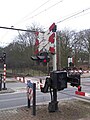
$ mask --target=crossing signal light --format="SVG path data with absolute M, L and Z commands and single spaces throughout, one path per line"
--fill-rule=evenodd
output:
M 4 51 L 3 56 L 5 59 L 6 57 L 6 53 Z
M 0 57 L 0 63 L 3 63 L 4 62 L 4 58 L 2 57 Z
M 31 59 L 35 61 L 39 61 L 38 60 L 37 56 L 31 56 Z
M 36 56 L 31 56 L 31 59 L 38 62 L 42 62 L 44 66 L 45 64 L 46 66 L 49 61 L 50 61 L 50 57 L 49 57 L 47 52 L 43 52 L 38 55 Z
M 45 58 L 43 61 L 43 65 L 47 65 L 48 60 Z
M 0 63 L 5 63 L 6 61 L 6 53 L 3 53 L 3 56 L 0 57 Z
M 42 61 L 45 63 L 48 61 L 45 59 Z
M 50 57 L 49 57 L 47 52 L 43 52 L 39 54 L 41 55 L 38 56 L 39 60 L 43 63 L 44 66 L 45 64 L 45 67 L 50 60 Z
M 34 62 L 35 60 L 38 65 L 40 64 L 40 61 L 39 61 L 37 56 L 31 56 L 31 58 Z

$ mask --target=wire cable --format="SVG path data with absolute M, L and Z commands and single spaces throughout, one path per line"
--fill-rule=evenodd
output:
M 89 10 L 90 10 L 90 6 L 89 8 L 87 8 L 84 10 L 77 12 L 72 13 L 71 15 L 67 15 L 66 17 L 64 16 L 61 21 L 56 22 L 54 23 L 58 24 L 67 20 L 70 19 L 79 17 L 89 14 L 90 12 L 86 13 L 82 15 L 79 14 L 81 14 Z M 45 27 L 44 30 L 48 28 L 50 27 Z M 79 15 L 79 16 L 78 17 L 78 15 Z M 68 16 L 68 17 L 67 18 L 67 16 Z
M 36 14 L 28 18 L 27 20 L 35 17 L 39 15 L 44 12 L 45 12 L 53 7 L 54 7 L 58 4 L 62 2 L 62 0 L 60 0 L 60 1 L 47 8 Z
M 60 1 L 47 8 L 34 15 L 25 19 L 24 21 L 23 19 L 23 22 L 33 18 L 39 15 L 44 12 L 45 12 L 53 7 L 54 7 L 60 3 L 64 1 L 62 0 L 60 0 Z
M 6 27 L 0 26 L 1 29 L 6 29 L 11 30 L 22 31 L 26 32 L 24 31 L 29 32 L 37 32 L 35 30 L 31 30 L 27 29 L 28 30 L 24 29 L 20 29 L 12 27 Z M 39 32 L 43 33 L 45 32 L 41 31 Z
M 56 24 L 58 24 L 65 21 L 74 17 L 80 14 L 85 12 L 86 11 L 90 10 L 90 8 L 88 8 L 86 9 L 81 11 L 70 16 L 65 18 L 66 19 L 64 19 L 60 21 L 56 22 Z
M 86 15 L 90 14 L 90 12 L 86 12 L 88 13 L 85 13 L 81 15 L 74 17 L 75 18 L 81 17 Z
M 34 13 L 46 4 L 50 1 L 52 0 L 48 0 L 42 4 L 34 10 L 26 15 L 26 16 L 21 19 L 28 19 L 27 18 L 28 16 Z M 20 20 L 20 21 L 15 24 L 15 25 L 19 24 L 22 20 Z M 25 21 L 26 20 L 24 20 L 24 21 Z

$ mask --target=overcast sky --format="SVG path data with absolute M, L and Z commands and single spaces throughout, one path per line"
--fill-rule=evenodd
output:
M 9 27 L 14 26 L 15 28 L 19 28 L 26 29 L 27 26 L 31 26 L 33 22 L 47 29 L 44 30 L 47 30 L 52 23 L 55 22 L 57 25 L 58 30 L 61 30 L 67 28 L 73 30 L 78 30 L 89 29 L 90 27 L 90 0 L 0 0 L 0 26 Z M 0 46 L 5 46 L 10 42 L 12 41 L 14 37 L 18 35 L 18 32 L 9 30 L 0 29 Z M 82 13 L 78 15 L 64 21 L 63 20 L 73 15 L 77 14 L 78 13 Z

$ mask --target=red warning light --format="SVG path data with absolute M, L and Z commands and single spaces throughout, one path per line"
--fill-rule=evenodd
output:
M 42 61 L 45 63 L 48 61 L 45 59 Z

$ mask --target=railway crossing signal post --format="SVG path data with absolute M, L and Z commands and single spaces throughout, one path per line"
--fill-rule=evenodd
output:
M 76 87 L 80 86 L 80 76 L 78 75 L 69 75 L 68 77 L 67 72 L 61 71 L 57 71 L 57 49 L 55 48 L 57 48 L 56 44 L 57 46 L 56 41 L 56 26 L 54 22 L 49 28 L 49 34 L 48 32 L 49 38 L 48 40 L 49 44 L 49 49 L 46 50 L 48 51 L 52 54 L 53 58 L 53 71 L 50 72 L 50 77 L 46 78 L 45 84 L 43 88 L 41 88 L 41 92 L 46 93 L 48 92 L 48 88 L 51 96 L 51 102 L 49 102 L 48 108 L 49 112 L 54 112 L 58 110 L 57 92 L 65 89 L 66 87 L 67 89 L 67 82 L 69 82 L 73 87 L 76 86 Z M 36 56 L 31 56 L 31 59 L 35 61 L 42 62 L 46 63 L 46 61 L 49 62 L 50 60 L 49 56 L 48 56 L 47 52 L 42 51 L 40 51 L 44 49 L 42 48 L 44 47 L 40 46 L 42 49 L 41 48 L 39 52 L 39 49 L 37 50 L 38 52 Z M 37 45 L 39 45 L 39 40 L 38 43 Z
M 49 40 L 46 41 L 48 41 L 50 45 L 49 46 L 49 50 L 48 51 L 52 54 L 53 58 L 53 71 L 57 71 L 57 55 L 56 46 L 57 48 L 56 43 L 56 31 L 57 27 L 54 22 L 49 28 Z M 49 108 L 51 112 L 51 108 L 53 112 L 54 111 L 58 110 L 57 94 L 57 88 L 55 87 L 51 88 L 53 89 L 53 94 L 51 102 L 49 104 Z M 50 60 L 49 55 L 48 57 L 48 53 L 47 55 L 43 54 L 47 52 L 42 52 L 41 54 L 39 53 L 35 56 L 31 56 L 31 59 L 38 62 L 44 62 L 42 63 L 47 64 L 47 62 L 51 61 Z M 54 80 L 53 78 L 53 83 L 56 83 L 57 85 L 58 77 L 56 78 L 54 77 L 60 75 L 57 73 L 54 74 L 53 72 Z M 39 45 L 39 42 L 39 41 L 35 43 L 38 43 L 37 45 Z
M 53 55 L 53 72 L 51 74 L 52 77 L 51 77 L 53 80 L 52 84 L 53 84 L 53 94 L 51 102 L 49 104 L 48 108 L 50 112 L 54 112 L 58 110 L 58 106 L 57 95 L 57 88 L 58 87 L 54 86 L 53 82 L 54 83 L 57 84 L 58 78 L 55 77 L 59 75 L 57 73 L 56 75 L 54 71 L 57 71 L 57 51 L 56 48 L 57 48 L 56 44 L 57 46 L 56 41 L 56 31 L 57 27 L 54 22 L 50 27 L 49 30 L 50 30 L 55 34 L 54 38 L 51 39 L 54 39 L 54 54 L 51 55 Z M 54 80 L 53 78 L 54 76 Z
M 41 63 L 46 66 L 50 60 L 50 55 L 49 57 L 48 52 L 41 52 L 41 53 L 35 56 L 31 56 L 31 58 L 32 60 L 37 62 L 38 63 L 42 62 Z

